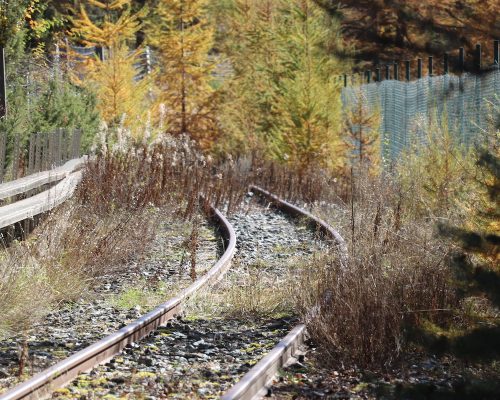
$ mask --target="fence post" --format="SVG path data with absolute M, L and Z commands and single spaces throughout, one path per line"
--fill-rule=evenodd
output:
M 381 72 L 380 68 L 376 68 L 376 81 L 379 82 L 381 81 Z
M 475 67 L 478 73 L 481 69 L 482 65 L 482 55 L 481 44 L 477 44 L 476 46 L 475 53 Z
M 34 164 L 35 142 L 35 138 L 33 134 L 31 134 L 30 137 L 29 141 L 28 160 L 28 174 L 30 174 L 34 172 Z
M 53 132 L 49 133 L 49 164 L 48 168 L 50 169 L 54 167 L 56 160 L 56 148 L 57 134 L 57 130 L 56 128 Z
M 14 138 L 13 154 L 12 165 L 12 180 L 13 180 L 17 179 L 19 172 L 20 151 L 20 141 L 19 134 L 16 134 Z
M 41 163 L 41 155 L 42 157 L 41 149 L 42 145 L 41 140 L 41 135 L 38 131 L 35 136 L 36 141 L 35 144 L 34 165 L 34 169 L 35 173 L 40 171 Z
M 5 171 L 5 167 L 6 147 L 6 138 L 7 134 L 7 132 L 0 133 L 0 182 L 4 182 L 3 181 Z
M 151 74 L 152 70 L 151 55 L 150 47 L 148 46 L 145 47 L 146 65 L 146 72 L 148 75 Z
M 386 65 L 385 78 L 386 80 L 390 80 L 391 76 L 390 75 L 390 65 Z
M 347 74 L 344 74 L 344 87 L 347 87 Z
M 408 83 L 411 79 L 411 74 L 410 70 L 411 66 L 410 65 L 410 61 L 409 60 L 405 61 L 405 78 Z
M 5 48 L 0 46 L 0 118 L 5 117 L 7 113 L 7 97 L 6 90 L 7 92 L 6 81 L 6 76 L 5 53 Z
M 81 134 L 81 129 L 76 129 L 73 131 L 72 146 L 72 158 L 76 158 L 80 157 Z
M 418 58 L 417 63 L 417 78 L 420 79 L 422 78 L 422 59 L 420 58 Z
M 55 132 L 55 149 L 54 153 L 55 159 L 55 166 L 59 166 L 61 163 L 61 159 L 62 159 L 61 155 L 62 139 L 62 132 L 63 132 L 62 128 L 57 128 Z
M 399 80 L 399 64 L 396 62 L 394 62 L 394 80 Z
M 43 144 L 44 150 L 42 160 L 43 165 L 42 169 L 44 170 L 48 170 L 50 166 L 50 133 L 46 133 L 43 142 L 45 143 Z
M 446 76 L 449 72 L 449 55 L 448 53 L 444 53 L 444 61 L 443 59 L 444 65 L 444 73 Z
M 104 61 L 104 50 L 102 46 L 96 46 L 95 48 L 95 52 L 98 57 L 98 58 L 101 62 Z
M 500 63 L 500 42 L 499 40 L 495 40 L 494 43 L 494 65 L 498 67 Z
M 433 75 L 433 58 L 431 55 L 428 59 L 428 74 L 431 78 Z
M 63 162 L 64 162 L 68 161 L 71 157 L 70 146 L 70 134 L 68 130 L 69 129 L 64 129 L 63 132 Z
M 366 73 L 367 82 L 368 84 L 371 83 L 371 78 L 372 72 L 371 70 L 367 70 Z
M 459 69 L 462 74 L 465 70 L 465 51 L 463 47 L 462 46 L 459 50 Z

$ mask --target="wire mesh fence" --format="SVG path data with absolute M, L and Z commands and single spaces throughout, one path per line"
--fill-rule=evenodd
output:
M 392 164 L 397 161 L 403 151 L 413 144 L 424 143 L 430 139 L 429 133 L 436 129 L 446 129 L 458 144 L 469 146 L 483 139 L 482 133 L 491 121 L 492 104 L 500 104 L 500 69 L 496 68 L 479 74 L 429 76 L 410 82 L 391 80 L 354 86 L 343 87 L 342 98 L 344 107 L 351 107 L 362 100 L 370 113 L 380 113 L 380 131 L 382 157 L 387 164 Z

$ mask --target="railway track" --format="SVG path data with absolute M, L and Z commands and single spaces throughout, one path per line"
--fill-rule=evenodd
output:
M 264 285 L 256 290 L 273 290 L 281 285 L 283 276 L 287 274 L 286 261 L 294 256 L 307 257 L 325 248 L 325 241 L 319 241 L 318 234 L 332 242 L 342 250 L 345 246 L 340 236 L 324 222 L 256 187 L 251 187 L 252 192 L 277 209 L 272 211 L 267 207 L 253 205 L 251 196 L 247 212 L 235 215 L 231 220 L 235 227 L 217 210 L 213 209 L 213 215 L 226 237 L 226 251 L 213 268 L 180 294 L 125 327 L 53 366 L 0 396 L 0 400 L 52 398 L 111 398 L 127 396 L 131 398 L 211 398 L 223 396 L 224 399 L 253 398 L 265 392 L 265 386 L 294 353 L 304 336 L 303 325 L 291 330 L 297 322 L 292 314 L 286 312 L 286 305 L 281 304 L 265 319 L 249 319 L 244 304 L 236 313 L 232 304 L 217 315 L 199 310 L 208 303 L 223 309 L 226 302 L 237 302 L 240 295 L 245 302 L 259 295 L 245 281 L 257 275 Z M 235 228 L 243 239 L 239 242 L 238 255 L 229 274 L 221 280 L 231 264 L 236 245 Z M 205 286 L 218 281 L 214 290 L 208 291 L 202 290 Z M 289 216 L 301 218 L 300 224 L 291 220 Z M 181 315 L 187 305 L 188 313 Z M 284 341 L 279 341 L 291 331 Z M 315 229 L 306 229 L 306 225 L 311 226 Z

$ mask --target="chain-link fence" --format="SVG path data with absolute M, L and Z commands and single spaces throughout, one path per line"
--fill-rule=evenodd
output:
M 403 150 L 407 149 L 412 143 L 421 143 L 429 139 L 429 133 L 434 129 L 447 129 L 450 135 L 460 144 L 468 146 L 481 139 L 481 130 L 486 129 L 491 117 L 491 105 L 500 103 L 500 69 L 496 68 L 478 75 L 470 74 L 427 77 L 410 82 L 392 80 L 342 88 L 342 98 L 344 107 L 352 106 L 358 101 L 363 101 L 370 113 L 380 113 L 380 125 L 379 130 L 381 137 L 382 156 L 386 162 L 391 164 L 397 160 Z

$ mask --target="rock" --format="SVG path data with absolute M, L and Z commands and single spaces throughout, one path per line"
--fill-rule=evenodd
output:
M 141 356 L 138 360 L 139 363 L 151 367 L 154 363 L 153 359 L 149 357 Z

